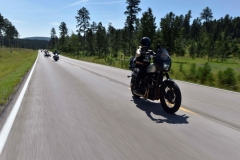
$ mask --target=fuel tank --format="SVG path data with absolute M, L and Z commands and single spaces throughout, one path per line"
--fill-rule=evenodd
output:
M 147 73 L 155 73 L 156 72 L 156 68 L 154 64 L 152 63 L 147 67 L 146 72 Z

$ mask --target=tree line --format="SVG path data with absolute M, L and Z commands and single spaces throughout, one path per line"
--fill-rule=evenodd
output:
M 37 49 L 43 48 L 47 48 L 48 44 L 48 41 L 44 40 L 39 40 L 33 39 L 35 40 L 25 39 L 20 39 L 20 35 L 16 28 L 8 19 L 3 17 L 0 12 L 0 47 L 19 48 Z
M 81 54 L 87 56 L 97 56 L 101 57 L 110 56 L 117 57 L 120 50 L 125 56 L 130 56 L 134 54 L 136 49 L 139 45 L 141 37 L 148 36 L 152 41 L 152 49 L 155 49 L 156 45 L 159 44 L 164 47 L 171 47 L 171 55 L 182 56 L 189 54 L 192 58 L 199 57 L 208 57 L 208 62 L 215 58 L 223 61 L 230 56 L 234 56 L 240 58 L 240 50 L 238 46 L 240 42 L 240 17 L 234 17 L 234 18 L 227 14 L 219 19 L 213 19 L 213 11 L 208 7 L 204 8 L 197 18 L 194 19 L 191 24 L 192 12 L 190 9 L 186 14 L 177 15 L 172 12 L 167 13 L 164 17 L 160 19 L 160 23 L 156 25 L 156 19 L 151 8 L 148 8 L 147 11 L 143 12 L 141 18 L 137 18 L 138 13 L 142 10 L 139 8 L 140 0 L 126 0 L 126 11 L 122 13 L 126 15 L 125 27 L 121 29 L 116 29 L 110 22 L 107 27 L 102 25 L 102 22 L 97 23 L 94 21 L 90 22 L 90 12 L 84 7 L 77 11 L 76 19 L 77 25 L 76 33 L 68 33 L 67 23 L 63 22 L 60 24 L 59 29 L 60 34 L 58 38 L 55 27 L 51 29 L 51 39 L 49 42 L 49 48 L 56 48 L 64 52 L 75 54 Z
M 152 41 L 151 49 L 155 49 L 158 43 L 162 46 L 171 48 L 171 55 L 182 56 L 189 54 L 192 58 L 201 57 L 207 57 L 209 61 L 216 59 L 224 62 L 229 56 L 240 58 L 240 50 L 238 46 L 240 42 L 240 17 L 232 17 L 228 14 L 218 19 L 214 19 L 212 10 L 208 7 L 204 8 L 197 18 L 196 18 L 191 21 L 192 15 L 192 11 L 190 10 L 185 14 L 177 15 L 172 12 L 170 12 L 160 19 L 160 23 L 156 25 L 156 19 L 151 8 L 147 8 L 138 19 L 138 13 L 142 10 L 138 5 L 142 2 L 139 0 L 126 0 L 126 10 L 122 13 L 126 15 L 124 27 L 120 29 L 115 28 L 110 22 L 106 28 L 101 22 L 90 21 L 90 12 L 84 7 L 78 10 L 75 17 L 77 25 L 76 32 L 69 33 L 66 22 L 62 22 L 59 27 L 59 36 L 55 28 L 51 28 L 50 36 L 50 40 L 47 44 L 43 41 L 39 47 L 40 42 L 35 42 L 19 39 L 19 33 L 13 24 L 7 19 L 0 15 L 0 46 L 32 48 L 42 48 L 57 49 L 61 51 L 79 55 L 105 57 L 107 56 L 116 57 L 121 53 L 125 56 L 130 56 L 135 54 L 135 51 L 139 44 L 141 37 L 148 36 Z
M 3 46 L 10 47 L 14 44 L 16 38 L 17 39 L 19 36 L 19 34 L 16 28 L 8 19 L 3 17 L 0 12 L 0 46 L 3 47 Z

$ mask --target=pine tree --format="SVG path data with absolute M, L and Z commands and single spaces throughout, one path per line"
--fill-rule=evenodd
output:
M 128 29 L 129 33 L 129 56 L 133 47 L 132 46 L 132 37 L 134 29 L 134 24 L 136 23 L 138 11 L 139 13 L 141 10 L 142 9 L 138 7 L 138 6 L 140 2 L 140 0 L 126 0 L 127 5 L 128 4 L 126 8 L 127 9 L 124 13 L 126 16 L 127 14 L 127 16 L 126 20 L 125 25 Z
M 61 22 L 60 27 L 59 25 L 60 35 L 59 41 L 60 45 L 60 49 L 61 47 L 62 49 L 67 47 L 65 45 L 64 47 L 66 40 L 66 38 L 68 31 L 67 27 L 65 22 Z
M 157 27 L 155 21 L 156 18 L 153 16 L 152 9 L 150 8 L 148 8 L 148 10 L 142 14 L 142 18 L 140 19 L 141 25 L 140 31 L 141 33 L 141 37 L 149 37 L 152 42 L 154 42 L 155 38 L 156 30 Z M 153 45 L 154 47 L 154 44 Z
M 58 37 L 57 37 L 55 28 L 52 28 L 50 32 L 50 36 L 51 34 L 49 43 L 51 47 L 51 48 L 55 48 L 58 40 Z
M 208 7 L 207 7 L 204 9 L 203 10 L 200 14 L 201 20 L 205 20 L 206 30 L 209 34 L 210 28 L 209 30 L 210 25 L 209 27 L 209 22 L 213 19 L 213 15 L 212 10 Z
M 81 33 L 83 33 L 84 39 L 82 40 L 84 40 L 83 44 L 85 49 L 85 41 L 86 35 L 85 35 L 88 28 L 90 24 L 89 25 L 90 16 L 89 16 L 90 14 L 88 10 L 84 7 L 83 7 L 79 10 L 78 11 L 78 16 L 75 16 L 75 17 L 77 21 L 77 27 L 79 27 L 77 31 L 80 38 Z

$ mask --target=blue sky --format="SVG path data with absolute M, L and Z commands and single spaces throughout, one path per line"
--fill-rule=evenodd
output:
M 94 20 L 97 24 L 100 22 L 107 28 L 110 21 L 114 27 L 118 29 L 123 28 L 126 17 L 124 14 L 127 5 L 125 0 L 0 0 L 0 13 L 6 18 L 10 20 L 17 29 L 20 35 L 20 38 L 39 36 L 50 37 L 50 31 L 53 26 L 56 30 L 59 36 L 59 24 L 62 22 L 66 22 L 69 32 L 75 32 L 77 23 L 75 18 L 78 10 L 84 7 L 90 12 L 91 24 Z M 196 18 L 199 17 L 202 10 L 208 6 L 213 12 L 214 19 L 219 19 L 227 14 L 233 17 L 240 16 L 240 0 L 141 0 L 139 7 L 143 10 L 138 15 L 139 19 L 141 17 L 143 12 L 147 11 L 148 7 L 152 9 L 155 17 L 157 26 L 159 27 L 160 19 L 164 17 L 167 13 L 172 12 L 176 15 L 185 14 L 190 10 L 192 11 L 192 16 L 191 21 Z

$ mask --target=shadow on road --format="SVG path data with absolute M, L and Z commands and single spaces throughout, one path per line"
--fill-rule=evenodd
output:
M 133 100 L 132 101 L 137 105 L 135 106 L 142 110 L 146 112 L 146 114 L 151 120 L 156 122 L 157 123 L 163 123 L 180 124 L 188 124 L 189 122 L 187 120 L 189 117 L 184 114 L 185 115 L 178 115 L 177 112 L 174 114 L 169 114 L 164 111 L 160 103 L 155 103 L 148 100 L 146 100 L 139 98 L 133 98 Z M 165 117 L 161 119 L 157 119 L 152 116 L 152 114 L 159 116 Z

